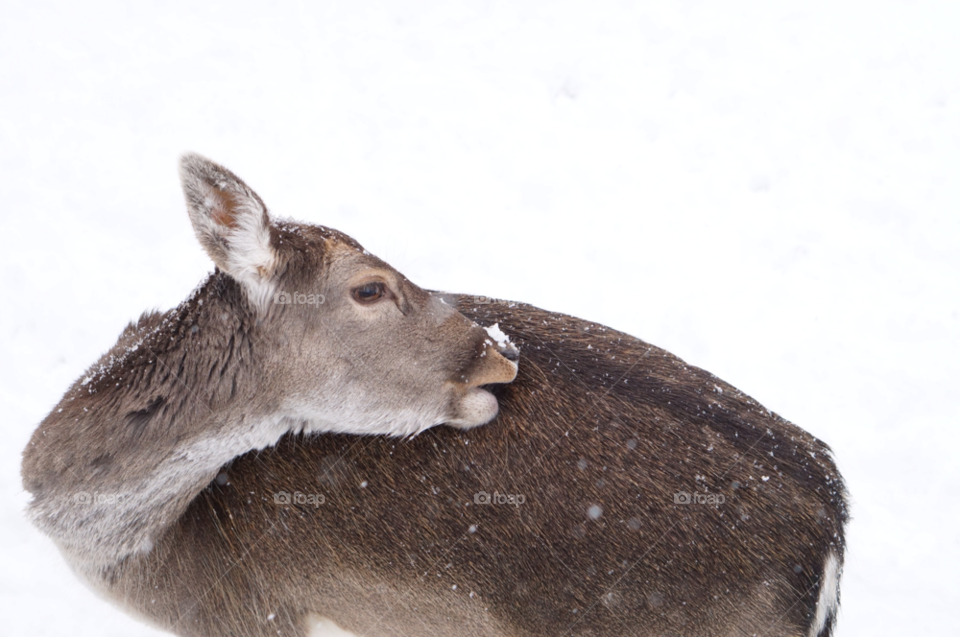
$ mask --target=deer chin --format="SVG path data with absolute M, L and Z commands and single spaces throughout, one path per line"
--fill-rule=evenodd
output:
M 463 429 L 468 429 L 485 424 L 494 419 L 499 410 L 499 405 L 495 396 L 490 392 L 480 387 L 469 387 L 459 395 L 453 406 L 456 417 L 447 420 L 446 424 Z

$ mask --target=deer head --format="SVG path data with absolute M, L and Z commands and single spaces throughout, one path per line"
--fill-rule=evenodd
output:
M 518 351 L 510 344 L 501 345 L 439 295 L 422 290 L 347 236 L 325 227 L 271 220 L 261 199 L 233 173 L 199 156 L 187 155 L 181 161 L 181 177 L 190 217 L 199 240 L 218 270 L 178 307 L 164 313 L 145 314 L 70 390 L 41 424 L 24 453 L 23 484 L 34 495 L 29 514 L 58 543 L 77 570 L 93 580 L 131 554 L 151 552 L 154 542 L 225 463 L 244 453 L 275 444 L 286 432 L 330 432 L 411 436 L 442 422 L 465 429 L 489 422 L 498 412 L 497 399 L 483 387 L 516 378 Z
M 467 428 L 487 423 L 498 413 L 497 400 L 482 386 L 510 382 L 516 377 L 518 352 L 511 346 L 499 347 L 482 328 L 466 318 L 440 295 L 425 291 L 344 234 L 323 227 L 271 220 L 260 197 L 230 171 L 200 156 L 192 153 L 181 158 L 181 177 L 190 217 L 197 237 L 218 268 L 239 285 L 258 337 L 268 347 L 260 347 L 263 376 L 280 415 L 304 423 L 304 430 L 397 435 L 411 435 L 441 423 Z

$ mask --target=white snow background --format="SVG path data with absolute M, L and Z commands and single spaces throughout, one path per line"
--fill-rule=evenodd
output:
M 192 149 L 228 166 L 259 192 L 273 213 L 344 230 L 422 286 L 517 300 L 601 322 L 652 342 L 725 379 L 833 446 L 853 499 L 838 635 L 956 635 L 960 624 L 960 471 L 960 3 L 879 1 L 569 2 L 59 2 L 1 0 L 0 9 L 0 258 L 2 269 L 0 397 L 4 418 L 0 468 L 0 632 L 9 636 L 70 635 L 129 636 L 158 634 L 93 596 L 73 577 L 52 543 L 26 523 L 19 456 L 31 432 L 76 377 L 114 342 L 124 325 L 147 308 L 175 306 L 213 268 L 192 235 L 177 179 L 177 156 Z

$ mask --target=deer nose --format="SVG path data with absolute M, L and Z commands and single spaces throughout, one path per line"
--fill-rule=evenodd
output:
M 519 350 L 511 344 L 509 343 L 504 346 L 498 347 L 498 351 L 503 357 L 512 362 L 517 362 L 519 359 Z

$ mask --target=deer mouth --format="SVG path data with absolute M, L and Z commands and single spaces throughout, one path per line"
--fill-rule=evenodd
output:
M 455 416 L 445 421 L 449 425 L 466 429 L 486 424 L 495 418 L 499 411 L 499 404 L 494 394 L 482 387 L 469 387 L 459 393 L 452 405 Z
M 455 415 L 452 419 L 448 420 L 448 424 L 463 428 L 469 428 L 488 423 L 495 418 L 499 410 L 498 400 L 492 389 L 497 386 L 512 382 L 516 377 L 518 370 L 516 349 L 507 353 L 512 357 L 508 358 L 492 347 L 486 347 L 476 360 L 470 372 L 460 377 L 460 382 L 455 383 L 455 396 L 452 407 Z

